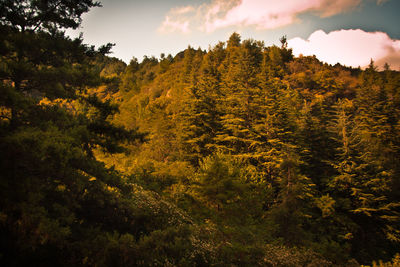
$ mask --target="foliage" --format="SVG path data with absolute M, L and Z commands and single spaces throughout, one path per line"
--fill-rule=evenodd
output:
M 149 133 L 147 142 L 130 148 L 131 154 L 121 157 L 132 162 L 140 163 L 142 176 L 152 183 L 142 184 L 166 196 L 192 215 L 195 221 L 212 223 L 232 241 L 232 251 L 251 251 L 257 255 L 261 243 L 276 240 L 280 244 L 309 248 L 337 264 L 346 264 L 354 259 L 362 263 L 369 263 L 376 259 L 389 259 L 400 248 L 397 240 L 399 213 L 398 177 L 399 143 L 398 137 L 399 113 L 398 72 L 388 69 L 379 73 L 373 65 L 365 71 L 324 64 L 314 57 L 294 58 L 282 37 L 282 46 L 265 47 L 263 43 L 252 40 L 242 40 L 235 32 L 226 43 L 220 43 L 205 53 L 190 47 L 168 62 L 168 68 L 141 62 L 134 75 L 153 72 L 155 79 L 137 84 L 143 78 L 135 78 L 134 92 L 122 95 L 121 112 L 116 122 L 128 126 L 131 121 L 142 130 Z M 167 170 L 168 182 L 156 174 Z M 168 166 L 182 168 L 178 177 Z M 240 241 L 245 247 L 233 245 Z
M 280 46 L 265 47 L 262 42 L 242 39 L 238 33 L 206 51 L 189 47 L 175 56 L 145 57 L 141 63 L 134 57 L 128 65 L 117 59 L 105 56 L 113 46 L 109 44 L 96 49 L 83 43 L 81 37 L 73 40 L 63 34 L 63 29 L 79 27 L 81 15 L 100 3 L 92 1 L 23 1 L 0 2 L 0 193 L 0 264 L 7 266 L 27 265 L 94 266 L 350 266 L 360 263 L 395 267 L 398 259 L 393 257 L 400 249 L 400 73 L 387 67 L 379 72 L 372 62 L 366 70 L 324 64 L 314 57 L 294 57 L 283 36 Z

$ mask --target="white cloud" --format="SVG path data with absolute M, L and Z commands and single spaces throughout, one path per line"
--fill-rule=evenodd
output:
M 259 29 L 272 29 L 292 24 L 298 20 L 298 15 L 307 12 L 311 12 L 321 17 L 326 17 L 331 16 L 351 10 L 359 6 L 362 0 L 260 0 L 212 0 L 211 2 L 196 6 L 188 6 L 171 9 L 165 18 L 161 28 L 162 32 L 182 31 L 182 29 L 189 31 L 189 28 L 179 27 L 175 25 L 187 25 L 195 29 L 210 32 L 222 28 L 232 26 L 254 26 Z M 386 0 L 374 0 L 379 4 Z
M 166 16 L 162 24 L 158 30 L 162 33 L 168 33 L 172 32 L 179 31 L 183 33 L 188 33 L 190 32 L 189 25 L 189 21 L 172 19 L 171 20 L 170 16 Z
M 179 15 L 180 14 L 185 14 L 191 12 L 193 12 L 195 10 L 194 7 L 190 6 L 187 6 L 178 8 L 172 10 L 173 12 L 174 13 Z
M 356 30 L 343 30 L 333 31 L 328 34 L 321 30 L 316 31 L 310 35 L 308 39 L 295 38 L 288 40 L 288 46 L 292 48 L 295 55 L 303 54 L 304 55 L 314 55 L 321 60 L 330 64 L 334 64 L 339 63 L 348 66 L 356 67 L 360 66 L 363 67 L 368 65 L 372 58 L 378 66 L 382 67 L 386 61 L 393 69 L 400 69 L 400 40 L 392 40 L 386 33 L 380 32 L 366 32 L 357 28 Z

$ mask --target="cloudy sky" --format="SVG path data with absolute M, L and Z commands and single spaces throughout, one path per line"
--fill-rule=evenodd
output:
M 295 55 L 316 55 L 320 60 L 332 64 L 338 63 L 355 67 L 369 64 L 371 57 L 379 66 L 388 62 L 392 69 L 400 70 L 400 0 L 196 0 L 101 0 L 103 8 L 96 8 L 84 15 L 82 27 L 74 32 L 67 32 L 73 37 L 83 32 L 85 43 L 99 45 L 111 42 L 116 44 L 113 50 L 113 56 L 120 58 L 128 63 L 134 56 L 140 60 L 144 55 L 159 57 L 161 53 L 174 55 L 189 46 L 207 49 L 221 41 L 226 41 L 233 32 L 238 32 L 244 39 L 251 38 L 264 41 L 266 45 L 279 44 L 279 38 L 286 35 Z

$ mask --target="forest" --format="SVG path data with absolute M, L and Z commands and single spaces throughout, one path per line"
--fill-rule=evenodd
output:
M 177 54 L 146 57 L 140 62 L 134 57 L 128 65 L 110 55 L 113 43 L 98 48 L 83 43 L 83 37 L 72 39 L 65 34 L 65 29 L 79 27 L 82 14 L 101 4 L 92 0 L 20 0 L 1 0 L 0 8 L 0 266 L 361 266 L 400 266 L 400 72 L 387 65 L 379 70 L 372 61 L 366 69 L 324 64 L 314 56 L 294 56 L 283 35 L 278 46 L 267 46 L 261 41 L 243 39 L 234 32 L 229 39 L 205 50 L 190 47 Z

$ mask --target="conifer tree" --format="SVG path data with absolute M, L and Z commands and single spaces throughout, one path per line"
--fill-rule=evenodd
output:
M 93 257 L 97 248 L 94 241 L 110 232 L 143 227 L 135 222 L 132 202 L 127 201 L 131 186 L 123 182 L 113 170 L 106 169 L 103 164 L 94 159 L 92 148 L 98 147 L 110 152 L 120 151 L 119 141 L 135 139 L 134 133 L 111 124 L 110 119 L 117 111 L 117 107 L 90 94 L 88 88 L 100 85 L 99 68 L 95 67 L 97 58 L 103 56 L 112 48 L 109 44 L 97 50 L 82 43 L 80 38 L 72 40 L 64 35 L 61 28 L 78 27 L 82 13 L 99 4 L 93 1 L 25 1 L 1 1 L 0 6 L 0 48 L 0 87 L 1 91 L 0 106 L 2 115 L 0 123 L 0 190 L 2 197 L 0 204 L 2 240 L 0 244 L 1 264 L 6 266 L 35 265 L 78 265 L 89 259 L 94 265 L 102 261 Z M 117 198 L 126 200 L 117 203 Z
M 182 119 L 187 123 L 184 129 L 186 136 L 183 141 L 187 144 L 188 157 L 194 165 L 198 165 L 200 159 L 209 155 L 213 152 L 213 147 L 215 146 L 214 139 L 221 126 L 219 120 L 220 112 L 217 108 L 218 99 L 220 98 L 220 76 L 218 67 L 222 60 L 223 54 L 223 44 L 219 44 L 204 57 L 200 68 L 197 73 L 198 77 L 197 81 L 188 88 L 188 99 L 186 100 L 185 111 L 182 115 Z
M 228 151 L 237 156 L 246 160 L 251 156 L 251 145 L 256 137 L 252 125 L 262 111 L 260 104 L 263 100 L 261 96 L 262 92 L 258 86 L 256 78 L 261 62 L 262 56 L 261 54 L 262 44 L 249 40 L 244 41 L 238 48 L 239 42 L 237 36 L 233 34 L 230 41 L 228 41 L 227 54 L 221 66 L 221 77 L 222 81 L 220 110 L 222 111 L 221 122 L 223 128 L 217 135 L 215 139 L 219 147 Z
M 355 100 L 357 109 L 350 116 L 346 108 L 354 108 L 351 102 L 339 102 L 336 118 L 336 129 L 340 137 L 339 144 L 338 162 L 335 166 L 338 172 L 330 184 L 334 190 L 331 194 L 335 194 L 337 198 L 337 203 L 341 203 L 342 208 L 357 226 L 352 228 L 352 244 L 354 248 L 358 248 L 357 255 L 368 259 L 367 251 L 374 247 L 381 247 L 385 251 L 398 241 L 398 230 L 396 225 L 400 217 L 398 211 L 399 203 L 396 199 L 391 197 L 391 185 L 393 181 L 394 165 L 390 163 L 397 153 L 397 149 L 393 144 L 394 130 L 390 116 L 393 112 L 386 109 L 387 105 L 386 95 L 383 89 L 379 75 L 372 64 L 365 72 L 362 85 Z M 376 253 L 375 257 L 383 257 Z

